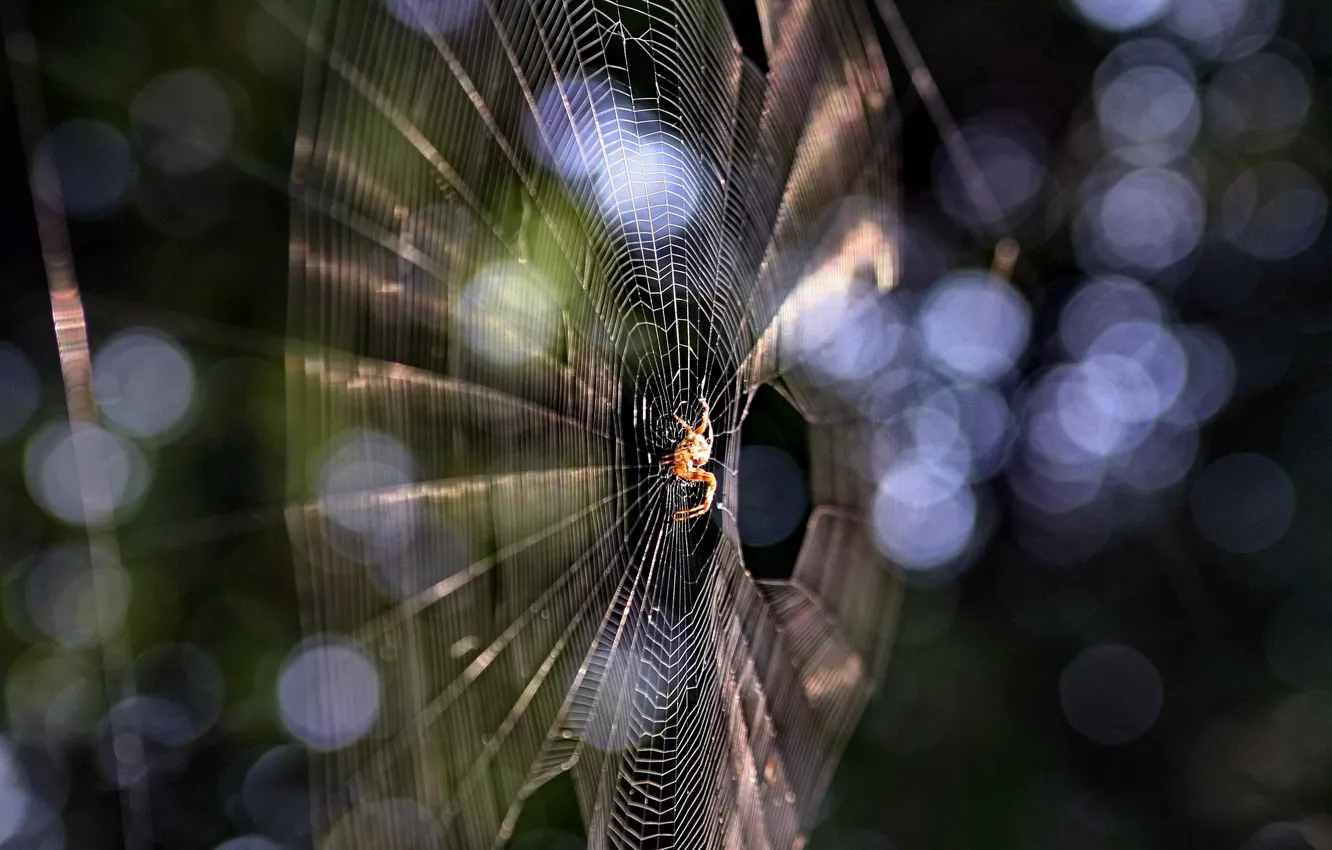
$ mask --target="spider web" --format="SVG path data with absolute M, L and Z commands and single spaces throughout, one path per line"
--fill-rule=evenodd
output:
M 829 338 L 828 316 L 894 281 L 895 124 L 887 73 L 867 10 L 851 2 L 760 0 L 758 10 L 769 71 L 743 57 L 721 2 L 562 0 L 321 0 L 309 28 L 310 53 L 293 176 L 289 380 L 293 504 L 288 519 L 297 553 L 304 629 L 311 641 L 348 646 L 375 665 L 379 709 L 367 734 L 315 760 L 316 831 L 336 847 L 492 847 L 510 837 L 524 801 L 547 780 L 570 770 L 592 847 L 801 848 L 841 752 L 887 658 L 898 589 L 863 520 L 874 486 L 854 471 L 869 438 L 855 411 L 804 365 L 804 355 Z M 745 571 L 735 523 L 740 424 L 754 391 L 773 383 L 810 423 L 812 514 L 791 580 L 757 582 Z M 658 465 L 683 435 L 674 414 L 694 424 L 708 401 L 717 433 L 710 468 L 723 485 L 709 518 L 675 523 L 672 513 L 699 503 L 703 490 Z M 350 712 L 336 667 L 326 662 L 316 700 L 333 728 Z

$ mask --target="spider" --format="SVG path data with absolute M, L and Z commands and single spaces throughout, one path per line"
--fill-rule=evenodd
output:
M 705 515 L 712 505 L 717 484 L 715 475 L 702 468 L 709 463 L 713 440 L 712 426 L 709 415 L 709 407 L 706 401 L 700 398 L 699 402 L 702 407 L 702 417 L 699 425 L 695 428 L 678 415 L 674 415 L 675 420 L 686 430 L 685 435 L 676 446 L 673 453 L 663 459 L 661 466 L 671 466 L 674 475 L 686 482 L 704 482 L 707 488 L 704 500 L 700 505 L 676 511 L 674 517 L 677 522 Z

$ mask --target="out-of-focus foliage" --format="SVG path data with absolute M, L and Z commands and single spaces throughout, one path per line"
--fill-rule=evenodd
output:
M 1076 0 L 1063 4 L 960 0 L 902 7 L 1023 252 L 1010 285 L 985 274 L 997 222 L 981 220 L 912 90 L 898 84 L 904 119 L 902 281 L 882 300 L 841 304 L 808 357 L 877 423 L 877 541 L 912 581 L 890 674 L 847 751 L 811 848 L 1316 847 L 1332 842 L 1332 580 L 1324 528 L 1332 482 L 1331 239 L 1326 228 L 1332 9 L 1318 0 Z M 307 840 L 304 744 L 318 745 L 299 716 L 302 652 L 283 511 L 286 440 L 282 370 L 287 286 L 287 176 L 306 52 L 287 26 L 309 14 L 297 4 L 80 1 L 33 5 L 51 121 L 36 184 L 62 188 L 89 315 L 104 430 L 72 435 L 67 424 L 24 167 L 10 111 L 4 119 L 6 305 L 0 320 L 0 567 L 3 578 L 4 739 L 0 746 L 0 847 L 110 847 L 118 844 L 117 756 L 108 730 L 117 710 L 142 718 L 155 833 L 162 847 L 302 847 Z M 802 432 L 779 398 L 759 395 L 743 435 L 739 527 L 755 574 L 788 573 L 807 506 Z M 529 806 L 516 847 L 580 846 L 577 810 L 558 787 Z M 109 700 L 100 645 L 127 634 L 139 693 L 130 704 Z M 106 504 L 80 501 L 69 457 L 82 439 L 107 463 Z M 81 525 L 89 510 L 116 512 L 120 559 L 91 559 Z

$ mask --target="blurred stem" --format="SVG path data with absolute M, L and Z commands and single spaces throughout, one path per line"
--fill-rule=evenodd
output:
M 98 601 L 109 598 L 104 576 L 119 574 L 121 568 L 106 467 L 95 454 L 93 442 L 86 438 L 99 424 L 86 322 L 71 251 L 56 162 L 49 152 L 44 158 L 39 146 L 48 133 L 36 39 L 28 29 L 22 0 L 7 0 L 0 8 L 18 124 L 23 143 L 37 229 L 51 300 L 51 309 L 71 430 L 71 445 L 82 498 L 93 587 Z M 112 778 L 121 790 L 122 828 L 126 848 L 148 848 L 152 843 L 143 738 L 132 700 L 136 693 L 132 654 L 124 625 L 111 625 L 101 604 L 95 606 L 108 702 Z

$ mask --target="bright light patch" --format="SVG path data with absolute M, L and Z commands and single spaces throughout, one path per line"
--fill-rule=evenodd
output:
M 586 177 L 601 159 L 601 138 L 597 131 L 601 125 L 612 138 L 619 132 L 620 116 L 627 125 L 633 118 L 632 107 L 622 84 L 604 74 L 593 76 L 575 74 L 552 84 L 540 94 L 536 115 L 528 115 L 524 129 L 529 148 L 544 164 L 568 180 Z M 600 122 L 595 117 L 599 115 L 605 116 Z
M 885 555 L 908 569 L 927 569 L 941 566 L 960 555 L 970 542 L 977 520 L 977 504 L 965 480 L 953 472 L 916 458 L 907 457 L 891 468 L 880 482 L 873 509 L 873 518 L 876 541 Z
M 1161 17 L 1169 7 L 1171 0 L 1073 0 L 1074 8 L 1091 24 L 1101 29 L 1112 32 L 1121 32 L 1138 28 L 1146 25 Z
M 1098 458 L 1109 457 L 1130 448 L 1143 433 L 1144 429 L 1131 427 L 1135 420 L 1128 415 L 1135 401 L 1140 408 L 1144 399 L 1155 391 L 1146 375 L 1132 360 L 1108 359 L 1075 365 L 1062 372 L 1054 394 L 1055 415 L 1064 435 L 1081 450 Z M 1065 456 L 1061 460 L 1079 460 Z
M 1162 20 L 1166 28 L 1189 43 L 1191 50 L 1201 58 L 1212 59 L 1234 59 L 1260 49 L 1271 39 L 1281 18 L 1281 0 L 1170 0 L 1170 13 Z
M 1030 321 L 1026 301 L 1006 282 L 978 270 L 953 275 L 939 282 L 921 310 L 918 321 L 924 344 L 931 358 L 954 377 L 977 381 L 992 381 L 1001 378 L 1012 369 L 1027 343 Z
M 1158 323 L 1164 318 L 1159 298 L 1140 282 L 1126 277 L 1111 276 L 1091 280 L 1081 286 L 1061 311 L 1057 336 L 1065 351 L 1072 357 L 1081 358 L 1087 353 L 1093 343 L 1111 326 L 1126 321 L 1142 321 Z
M 614 229 L 639 242 L 672 236 L 684 228 L 695 214 L 699 202 L 702 177 L 697 159 L 682 138 L 664 126 L 655 112 L 637 107 L 623 82 L 603 74 L 594 77 L 576 76 L 543 91 L 538 102 L 538 117 L 529 120 L 526 129 L 529 146 L 546 165 L 553 168 L 574 187 L 590 189 L 594 202 Z
M 66 423 L 56 422 L 44 427 L 31 438 L 25 452 L 25 477 L 28 489 L 35 501 L 54 516 L 67 523 L 77 525 L 108 520 L 115 511 L 122 514 L 132 511 L 143 497 L 149 482 L 149 470 L 144 456 L 134 444 L 113 432 L 93 426 L 83 426 L 73 429 Z M 89 465 L 82 469 L 76 463 L 76 456 Z M 87 473 L 87 480 L 80 479 L 80 471 Z
M 1106 264 L 1113 269 L 1157 273 L 1187 257 L 1197 246 L 1202 234 L 1204 222 L 1203 202 L 1196 188 L 1178 172 L 1165 169 L 1142 169 L 1128 173 L 1118 180 L 1095 202 L 1088 204 L 1083 213 L 1088 216 L 1094 261 L 1090 265 Z
M 1064 364 L 1047 371 L 1035 381 L 1025 399 L 1024 411 L 1026 448 L 1046 463 L 1058 465 L 1079 465 L 1099 460 L 1103 453 L 1119 445 L 1123 433 L 1122 424 L 1113 420 L 1107 423 L 1101 413 L 1105 406 L 1095 396 L 1103 388 L 1089 379 L 1097 376 L 1071 364 Z
M 1089 348 L 1087 362 L 1107 371 L 1115 384 L 1117 400 L 1114 409 L 1107 412 L 1126 422 L 1145 422 L 1156 418 L 1170 408 L 1183 389 L 1187 373 L 1187 361 L 1183 350 L 1172 334 L 1160 325 L 1150 322 L 1130 321 L 1116 324 L 1104 331 Z
M 905 413 L 911 434 L 914 453 L 924 459 L 967 476 L 971 468 L 971 456 L 970 447 L 959 421 L 960 412 L 955 401 L 944 392 L 934 394 L 928 402 Z
M 94 381 L 101 410 L 110 423 L 131 436 L 142 438 L 158 437 L 176 426 L 190 409 L 195 390 L 195 376 L 192 362 L 184 350 L 165 334 L 150 329 L 132 329 L 117 334 L 100 347 L 94 360 Z
M 344 546 L 337 537 L 331 541 L 349 555 L 371 563 L 382 563 L 402 553 L 415 537 L 419 522 L 419 505 L 405 489 L 418 479 L 417 463 L 409 449 L 390 436 L 368 429 L 349 429 L 330 442 L 321 459 L 316 486 L 325 510 L 332 521 L 349 535 Z
M 1157 165 L 1166 163 L 1185 152 L 1193 142 L 1200 126 L 1201 114 L 1194 77 L 1188 62 L 1174 47 L 1157 40 L 1128 42 L 1111 53 L 1097 70 L 1094 91 L 1098 118 L 1106 144 L 1124 159 L 1138 165 Z
M 278 701 L 283 724 L 292 735 L 314 750 L 327 751 L 341 749 L 364 737 L 378 720 L 381 706 L 381 684 L 379 674 L 373 663 L 354 648 L 337 642 L 313 641 L 301 644 L 284 663 L 278 682 Z
M 502 262 L 485 267 L 472 279 L 462 297 L 461 317 L 467 342 L 476 353 L 496 364 L 513 367 L 532 360 L 543 354 L 552 341 L 561 324 L 561 307 L 549 285 L 531 265 L 514 262 Z
M 873 293 L 847 284 L 831 287 L 798 315 L 795 345 L 804 361 L 816 372 L 833 381 L 854 381 L 866 378 L 889 364 L 897 351 L 903 334 L 901 325 L 889 302 Z M 835 275 L 833 270 L 818 270 L 815 275 Z
M 660 730 L 667 717 L 668 709 L 665 695 L 668 691 L 669 671 L 660 664 L 648 636 L 640 632 L 625 637 L 613 655 L 603 685 L 594 707 L 578 730 L 584 739 L 599 750 L 609 753 L 622 752 L 632 749 Z M 651 613 L 655 626 L 643 627 L 644 631 L 663 631 L 669 634 L 669 612 L 657 609 Z
M 603 213 L 621 228 L 642 238 L 670 236 L 681 230 L 693 216 L 699 200 L 699 181 L 692 155 L 681 139 L 660 130 L 644 137 L 622 137 L 619 145 L 607 151 L 605 170 L 596 175 L 594 185 Z

